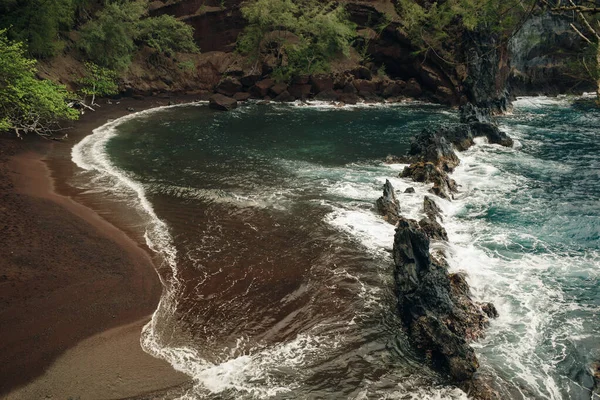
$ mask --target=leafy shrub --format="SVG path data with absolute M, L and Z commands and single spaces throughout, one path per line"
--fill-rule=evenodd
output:
M 52 131 L 56 129 L 60 121 L 66 119 L 77 119 L 78 112 L 69 106 L 69 99 L 71 95 L 63 85 L 59 85 L 49 80 L 40 80 L 35 78 L 36 70 L 35 65 L 36 61 L 26 57 L 26 51 L 22 43 L 9 40 L 6 33 L 6 29 L 1 29 L 0 34 L 0 131 L 14 130 L 19 136 L 23 133 L 34 132 L 43 136 L 50 136 Z
M 275 57 L 277 64 L 274 72 L 274 76 L 286 79 L 296 74 L 321 72 L 328 69 L 331 59 L 337 56 L 348 55 L 351 42 L 355 35 L 355 26 L 349 20 L 343 7 L 332 3 L 323 4 L 315 0 L 254 0 L 244 4 L 241 9 L 243 16 L 248 20 L 249 24 L 240 37 L 237 44 L 239 51 L 258 61 L 269 55 Z

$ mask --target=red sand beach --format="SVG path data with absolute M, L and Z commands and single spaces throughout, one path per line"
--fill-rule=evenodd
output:
M 127 114 L 128 106 L 139 110 L 168 104 L 169 98 L 137 101 L 128 98 L 117 105 L 104 105 L 94 113 L 88 112 L 68 131 L 69 139 L 64 142 L 52 142 L 33 137 L 22 140 L 4 135 L 0 139 L 0 397 L 12 399 L 63 398 L 107 399 L 122 398 L 154 398 L 166 390 L 182 390 L 190 384 L 190 378 L 174 370 L 170 365 L 143 352 L 139 344 L 141 328 L 148 321 L 160 298 L 162 287 L 147 248 L 110 223 L 90 208 L 73 200 L 65 183 L 74 166 L 70 160 L 70 149 L 83 137 L 111 119 Z

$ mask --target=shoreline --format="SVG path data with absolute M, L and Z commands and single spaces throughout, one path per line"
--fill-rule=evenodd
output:
M 0 282 L 0 317 L 3 321 L 0 331 L 3 341 L 0 365 L 0 397 L 9 399 L 80 396 L 84 398 L 131 398 L 189 384 L 191 378 L 173 369 L 171 365 L 144 352 L 140 345 L 141 329 L 155 310 L 163 290 L 149 250 L 127 232 L 114 224 L 119 218 L 115 214 L 113 221 L 100 213 L 91 205 L 77 201 L 74 191 L 67 183 L 75 168 L 70 158 L 71 148 L 94 129 L 113 119 L 129 114 L 128 108 L 135 108 L 135 112 L 176 102 L 191 102 L 191 98 L 154 98 L 145 100 L 124 99 L 117 105 L 104 104 L 95 112 L 88 112 L 72 125 L 67 142 L 48 142 L 30 136 L 22 140 L 6 137 L 0 138 L 0 226 L 2 233 L 0 240 L 0 258 L 3 264 Z

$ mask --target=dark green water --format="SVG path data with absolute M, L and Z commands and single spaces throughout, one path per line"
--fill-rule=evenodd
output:
M 418 217 L 427 187 L 397 178 L 400 167 L 380 162 L 388 154 L 404 154 L 411 136 L 430 125 L 458 119 L 452 110 L 424 105 L 384 107 L 330 108 L 250 105 L 229 113 L 217 113 L 203 106 L 179 107 L 153 112 L 101 128 L 74 148 L 74 160 L 84 171 L 77 185 L 98 190 L 129 207 L 147 241 L 165 260 L 159 272 L 169 288 L 144 336 L 144 347 L 195 378 L 196 386 L 183 398 L 354 398 L 463 398 L 465 394 L 447 385 L 414 355 L 395 316 L 391 257 L 393 229 L 375 214 L 372 206 L 386 178 L 390 178 L 399 192 L 412 185 L 417 193 L 399 195 L 404 214 Z M 500 121 L 521 144 L 512 150 L 481 143 L 461 155 L 462 162 L 454 177 L 462 187 L 461 197 L 452 203 L 439 199 L 451 241 L 447 248 L 452 270 L 467 270 L 476 297 L 496 304 L 501 314 L 486 339 L 476 345 L 483 370 L 507 388 L 512 398 L 588 399 L 591 381 L 587 366 L 600 356 L 600 290 L 600 146 L 597 140 L 600 112 L 562 102 L 519 101 L 514 114 Z

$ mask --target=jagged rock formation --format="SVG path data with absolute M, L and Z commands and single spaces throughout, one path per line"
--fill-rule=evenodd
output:
M 448 236 L 446 230 L 440 223 L 443 219 L 440 208 L 438 206 L 430 197 L 426 196 L 424 198 L 424 212 L 426 216 L 418 222 L 420 227 L 430 239 L 448 241 Z
M 556 15 L 549 13 L 539 13 L 530 17 L 510 40 L 508 48 L 510 53 L 511 69 L 509 79 L 512 95 L 516 96 L 541 94 L 554 95 L 564 93 L 588 91 L 595 91 L 595 84 L 586 73 L 580 76 L 573 69 L 573 55 L 582 54 L 585 44 L 584 40 L 569 26 L 573 21 L 571 17 L 564 15 Z
M 449 274 L 445 266 L 430 256 L 429 249 L 429 239 L 424 231 L 413 221 L 402 218 L 399 222 L 394 239 L 393 255 L 394 259 L 396 290 L 398 297 L 398 309 L 412 341 L 434 368 L 448 373 L 452 379 L 458 382 L 466 381 L 472 378 L 479 365 L 473 349 L 469 346 L 469 342 L 482 336 L 489 317 L 483 310 L 482 306 L 471 299 L 468 285 L 463 274 Z M 486 311 L 494 306 L 487 304 Z
M 461 123 L 443 126 L 435 130 L 427 128 L 413 138 L 408 154 L 411 164 L 404 169 L 399 176 L 408 177 L 418 182 L 433 183 L 430 192 L 446 199 L 452 199 L 453 193 L 457 192 L 458 186 L 454 180 L 449 177 L 448 173 L 453 171 L 458 166 L 460 161 L 452 146 L 461 151 L 466 150 L 473 145 L 475 137 L 486 137 L 490 143 L 497 144 L 508 147 L 513 146 L 513 140 L 496 126 L 492 121 L 490 114 L 490 109 L 481 108 L 468 104 L 461 108 Z
M 386 181 L 383 187 L 383 194 L 376 202 L 377 209 L 379 213 L 383 216 L 385 220 L 391 224 L 396 225 L 400 218 L 400 205 L 395 195 L 394 189 L 390 182 L 386 178 Z

